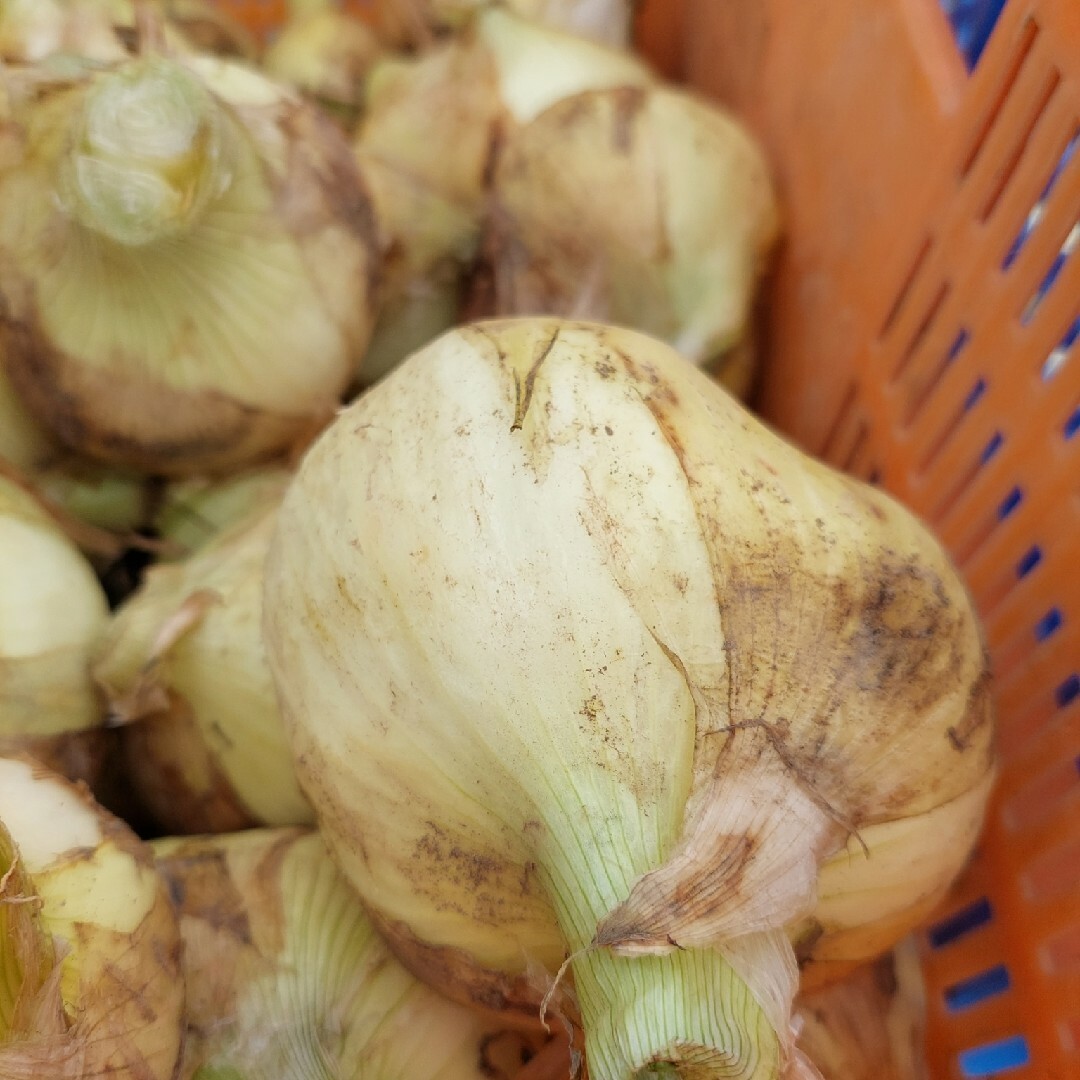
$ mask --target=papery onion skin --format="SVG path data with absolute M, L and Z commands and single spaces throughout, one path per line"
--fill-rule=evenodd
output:
M 107 1076 L 116 1080 L 170 1080 L 175 1074 L 182 1045 L 183 985 L 180 979 L 180 939 L 175 916 L 147 849 L 124 824 L 95 804 L 85 791 L 29 762 L 0 758 L 0 857 L 5 894 L 0 916 L 6 922 L 0 948 L 7 974 L 17 977 L 5 987 L 8 1005 L 0 1025 L 0 1075 L 13 1080 L 78 1080 Z
M 970 793 L 980 815 L 993 759 L 985 651 L 969 597 L 939 543 L 889 497 L 810 459 L 766 429 L 715 383 L 662 343 L 630 331 L 542 318 L 476 324 L 448 334 L 408 360 L 338 417 L 309 452 L 285 499 L 266 575 L 266 626 L 270 657 L 305 788 L 336 858 L 411 964 L 444 978 L 447 993 L 529 1009 L 531 965 L 554 971 L 570 951 L 593 1075 L 629 1076 L 640 1067 L 635 1011 L 645 998 L 620 997 L 623 978 L 662 988 L 672 1016 L 694 1023 L 693 984 L 710 995 L 711 1017 L 742 1031 L 742 1076 L 778 1066 L 786 1031 L 762 1029 L 757 974 L 691 971 L 741 934 L 768 934 L 811 913 L 818 866 L 854 831 L 929 812 Z M 968 852 L 937 850 L 936 880 L 951 881 Z M 606 1012 L 604 985 L 620 1003 Z
M 170 885 L 184 941 L 184 977 L 187 987 L 187 1038 L 182 1076 L 241 1075 L 249 1080 L 323 1076 L 396 1080 L 511 1080 L 543 1040 L 505 1031 L 497 1020 L 454 1005 L 401 969 L 379 937 L 317 834 L 297 829 L 257 829 L 225 836 L 158 840 L 153 845 L 159 871 Z
M 189 56 L 181 60 L 140 59 L 41 90 L 19 114 L 25 159 L 0 177 L 0 293 L 5 303 L 0 338 L 9 376 L 28 408 L 61 442 L 75 451 L 135 469 L 169 475 L 228 469 L 270 457 L 306 439 L 331 415 L 370 337 L 377 269 L 371 207 L 344 137 L 315 107 L 252 71 L 221 61 Z M 157 159 L 166 140 L 140 110 L 151 99 L 176 118 L 176 176 Z M 125 131 L 115 147 L 104 145 L 102 131 Z M 113 126 L 99 111 L 117 111 Z

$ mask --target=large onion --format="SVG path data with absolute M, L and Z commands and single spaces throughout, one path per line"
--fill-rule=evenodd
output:
M 928 880 L 943 887 L 967 859 L 967 846 L 940 844 L 941 829 L 970 838 L 982 815 L 993 765 L 985 651 L 967 593 L 939 544 L 889 497 L 811 460 L 760 424 L 718 385 L 660 342 L 628 331 L 540 319 L 480 324 L 442 336 L 344 411 L 311 449 L 285 499 L 266 573 L 265 610 L 270 657 L 304 784 L 334 854 L 402 958 L 452 994 L 537 1014 L 536 966 L 553 974 L 568 955 L 578 1004 L 555 992 L 548 1005 L 582 1019 L 592 1080 L 668 1075 L 773 1078 L 789 1059 L 794 960 L 786 935 L 813 913 L 820 866 L 857 833 L 870 855 L 846 880 L 854 892 L 874 881 L 876 843 L 899 833 L 924 864 L 912 891 L 899 879 L 888 898 L 895 941 L 916 917 Z

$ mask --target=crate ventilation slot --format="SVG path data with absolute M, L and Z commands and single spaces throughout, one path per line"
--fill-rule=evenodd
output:
M 1034 631 L 1036 640 L 1041 643 L 1053 636 L 1060 628 L 1063 622 L 1061 610 L 1055 607 L 1046 613 L 1037 623 Z
M 991 922 L 993 918 L 993 912 L 989 900 L 983 897 L 962 908 L 931 926 L 927 932 L 927 937 L 932 948 L 939 949 L 949 946 L 959 939 Z
M 1024 306 L 1021 316 L 1021 324 L 1026 326 L 1030 323 L 1042 302 L 1058 278 L 1067 261 L 1080 246 L 1080 219 L 1071 228 L 1044 277 Z
M 1004 521 L 1020 506 L 1023 500 L 1023 493 L 1022 489 L 1018 487 L 1014 487 L 1002 501 L 998 506 L 997 515 L 999 521 Z
M 1078 315 L 1057 346 L 1051 351 L 1043 365 L 1042 374 L 1043 381 L 1048 381 L 1058 374 L 1065 365 L 1070 351 L 1080 336 L 1080 315 Z
M 1002 270 L 1009 270 L 1029 238 L 1043 218 L 1047 201 L 1061 175 L 1076 153 L 1080 138 L 1080 129 L 1076 129 L 1061 154 L 1036 202 L 1029 212 L 1019 232 L 1002 261 Z
M 972 1080 L 985 1077 L 997 1077 L 1009 1071 L 1027 1065 L 1031 1059 L 1026 1039 L 1019 1034 L 1005 1039 L 977 1046 L 961 1052 L 958 1056 L 961 1075 Z
M 990 998 L 995 997 L 1009 990 L 1011 985 L 1008 971 L 1005 966 L 999 965 L 945 988 L 944 997 L 946 1006 L 950 1012 L 960 1012 L 971 1008 Z
M 1080 406 L 1076 407 L 1063 426 L 1063 433 L 1066 440 L 1071 440 L 1080 430 Z
M 1017 564 L 1016 569 L 1016 576 L 1020 579 L 1024 579 L 1029 575 L 1038 567 L 1042 560 L 1042 553 L 1041 548 L 1037 545 L 1033 545 L 1021 558 Z
M 1005 6 L 1006 0 L 940 0 L 941 5 L 951 24 L 957 46 L 969 71 L 974 69 Z
M 1055 699 L 1059 709 L 1064 709 L 1073 703 L 1080 695 L 1080 675 L 1073 673 L 1058 685 L 1055 691 Z

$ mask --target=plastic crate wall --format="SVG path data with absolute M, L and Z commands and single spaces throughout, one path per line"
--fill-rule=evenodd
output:
M 788 211 L 787 235 L 765 305 L 766 378 L 757 404 L 774 423 L 814 453 L 895 493 L 935 528 L 963 570 L 984 620 L 996 674 L 1002 773 L 987 831 L 974 864 L 922 940 L 930 1013 L 928 1048 L 934 1080 L 1003 1076 L 1023 1080 L 1080 1080 L 1080 250 L 1080 0 L 646 0 L 637 20 L 645 48 L 661 68 L 731 105 L 755 128 L 772 154 Z M 253 29 L 268 34 L 284 19 L 285 0 L 218 0 Z M 369 16 L 375 0 L 344 0 L 346 9 Z
M 766 140 L 789 208 L 788 237 L 771 285 L 766 330 L 768 361 L 759 403 L 768 418 L 813 452 L 894 492 L 933 526 L 963 570 L 985 623 L 995 671 L 1002 763 L 999 787 L 978 857 L 945 910 L 921 937 L 930 1001 L 930 1054 L 935 1080 L 998 1075 L 1024 1080 L 1078 1080 L 1080 1069 L 1080 2 L 1006 2 L 991 33 L 965 54 L 939 0 L 848 0 L 833 5 L 786 0 L 687 0 L 668 15 L 681 20 L 681 72 L 688 81 L 734 106 Z

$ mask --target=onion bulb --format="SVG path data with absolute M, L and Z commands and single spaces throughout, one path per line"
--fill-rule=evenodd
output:
M 632 0 L 502 0 L 501 6 L 520 16 L 615 47 L 627 47 L 630 43 L 632 24 Z M 425 40 L 426 31 L 459 26 L 483 8 L 498 6 L 497 0 L 376 0 L 376 18 L 386 34 L 393 40 Z
M 799 1044 L 825 1080 L 929 1080 L 923 1052 L 925 1037 L 925 992 L 913 942 L 909 938 L 895 950 L 830 987 L 799 995 L 795 1010 Z
M 302 782 L 333 854 L 399 956 L 449 994 L 536 1015 L 541 1003 L 531 971 L 555 973 L 568 958 L 573 998 L 556 978 L 547 1011 L 580 1016 L 592 1080 L 669 1076 L 770 1078 L 795 1060 L 789 1024 L 796 960 L 788 936 L 814 909 L 819 867 L 855 834 L 870 852 L 853 889 L 873 878 L 876 830 L 922 819 L 923 880 L 951 881 L 969 852 L 939 843 L 943 814 L 980 820 L 993 767 L 991 710 L 981 632 L 962 582 L 930 532 L 888 496 L 814 461 L 762 425 L 723 388 L 663 343 L 628 330 L 537 318 L 475 324 L 441 336 L 340 413 L 307 454 L 283 501 L 266 569 L 264 604 L 268 652 Z
M 182 1077 L 242 1077 L 246 1080 L 314 1080 L 318 1077 L 376 1077 L 380 1080 L 510 1080 L 535 1049 L 536 1039 L 501 1029 L 497 1020 L 460 1007 L 423 985 L 394 960 L 365 914 L 357 897 L 337 870 L 318 834 L 292 829 L 263 829 L 216 837 L 158 840 L 153 845 L 158 867 L 174 898 L 184 945 L 183 971 L 187 992 L 187 1032 Z
M 152 521 L 154 532 L 163 540 L 167 553 L 174 553 L 179 557 L 193 553 L 226 529 L 259 511 L 278 505 L 292 473 L 283 465 L 268 465 L 263 467 L 244 470 L 220 477 L 192 477 L 170 482 L 165 486 Z
M 0 1011 L 0 1074 L 7 1080 L 74 1080 L 107 1076 L 115 1080 L 171 1080 L 177 1067 L 182 1041 L 183 989 L 179 964 L 180 941 L 176 919 L 147 847 L 120 821 L 101 808 L 81 789 L 29 762 L 0 758 Z
M 28 753 L 75 778 L 94 780 L 101 762 L 100 728 L 104 711 L 89 675 L 90 649 L 108 621 L 108 601 L 89 563 L 34 497 L 8 477 L 0 474 L 0 754 Z
M 564 99 L 507 137 L 493 174 L 492 241 L 496 312 L 501 315 L 554 314 L 628 325 L 666 340 L 695 363 L 713 368 L 733 392 L 745 396 L 752 367 L 731 354 L 747 337 L 756 289 L 778 231 L 778 207 L 767 164 L 755 140 L 732 116 L 684 91 L 659 86 L 590 91 Z
M 137 0 L 5 0 L 0 7 L 0 59 L 22 63 L 35 62 L 60 52 L 107 62 L 125 58 L 135 45 Z M 153 11 L 162 24 L 163 38 L 172 50 L 186 52 L 196 51 L 250 58 L 254 55 L 254 44 L 249 34 L 212 0 L 140 0 L 146 10 Z
M 181 562 L 151 566 L 138 590 L 117 611 L 99 640 L 93 663 L 94 676 L 108 698 L 111 723 L 124 725 L 123 742 L 129 780 L 148 810 L 167 831 L 181 833 L 228 831 L 246 826 L 303 824 L 312 820 L 311 811 L 298 786 L 265 655 L 260 626 L 263 567 L 277 506 L 236 523 Z
M 355 17 L 347 14 L 332 0 L 291 0 L 289 17 L 263 55 L 262 66 L 272 76 L 295 86 L 318 102 L 348 130 L 354 125 L 363 105 L 366 76 L 382 49 L 382 45 L 372 29 Z
M 87 66 L 80 77 L 38 86 L 14 107 L 23 158 L 0 175 L 0 345 L 9 378 L 28 407 L 62 444 L 79 453 L 139 470 L 170 475 L 230 468 L 276 453 L 307 437 L 331 415 L 369 338 L 375 265 L 370 205 L 343 136 L 313 107 L 251 70 L 217 59 L 146 56 L 100 70 Z
M 39 61 L 60 52 L 107 62 L 124 58 L 126 50 L 116 31 L 114 17 L 121 11 L 133 13 L 133 5 L 122 0 L 5 0 L 0 7 L 0 59 L 7 62 L 24 63 Z
M 504 137 L 554 101 L 585 88 L 645 85 L 653 78 L 645 65 L 628 53 L 610 49 L 537 25 L 498 8 L 483 12 L 461 35 L 428 51 L 416 59 L 387 59 L 375 66 L 369 79 L 366 111 L 355 142 L 356 155 L 377 207 L 384 277 L 377 324 L 360 375 L 362 384 L 372 383 L 410 353 L 459 321 L 467 274 L 476 254 L 488 198 L 489 173 Z

